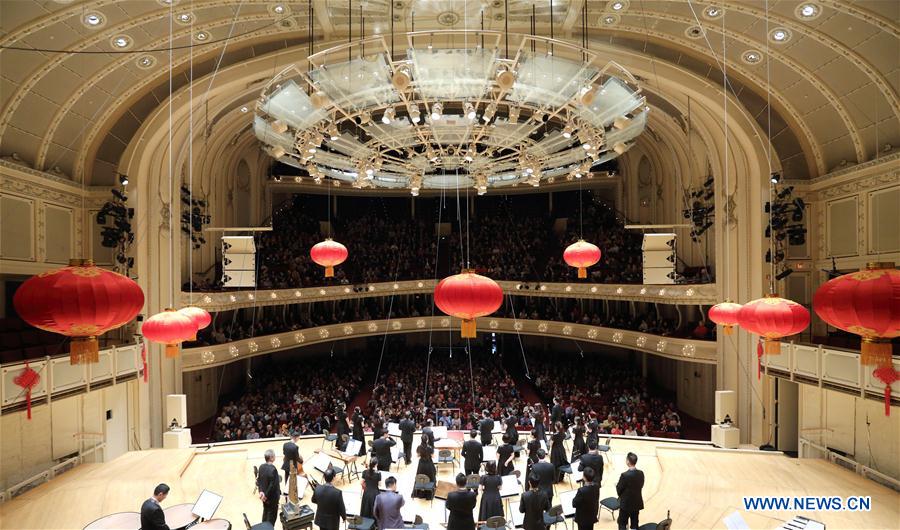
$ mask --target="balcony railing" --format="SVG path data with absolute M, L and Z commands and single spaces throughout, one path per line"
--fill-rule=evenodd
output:
M 236 360 L 328 341 L 396 333 L 425 332 L 432 330 L 451 330 L 459 328 L 460 320 L 446 316 L 417 317 L 344 323 L 302 329 L 215 345 L 184 349 L 182 353 L 182 367 L 186 372 L 229 363 Z M 477 319 L 477 328 L 482 332 L 519 333 L 540 336 L 565 338 L 632 349 L 675 359 L 711 364 L 718 362 L 716 342 L 659 336 L 638 331 L 624 330 L 564 322 L 484 317 Z
M 431 294 L 437 282 L 431 279 L 391 282 L 313 287 L 289 289 L 252 290 L 181 293 L 182 305 L 192 304 L 213 312 L 249 307 L 261 307 L 291 303 L 362 298 L 395 294 Z M 715 284 L 653 285 L 626 284 L 558 283 L 498 281 L 505 293 L 520 296 L 619 300 L 671 304 L 710 305 L 718 302 Z

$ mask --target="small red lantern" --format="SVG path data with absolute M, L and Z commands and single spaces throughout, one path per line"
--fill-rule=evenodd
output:
M 211 315 L 204 309 L 194 306 L 188 306 L 177 311 L 192 320 L 197 327 L 197 331 L 204 329 L 211 323 Z M 190 340 L 196 340 L 196 331 L 194 335 Z
M 900 336 L 900 270 L 895 269 L 893 263 L 869 263 L 865 269 L 835 278 L 822 285 L 816 292 L 813 299 L 813 308 L 822 319 L 832 326 L 862 336 L 861 363 L 867 365 L 887 366 L 891 364 L 892 356 L 892 348 L 891 339 Z
M 445 313 L 462 319 L 461 334 L 462 338 L 476 338 L 476 318 L 488 315 L 495 311 L 502 305 L 503 293 L 502 288 L 493 280 L 470 271 L 464 271 L 459 274 L 445 278 L 439 282 L 434 291 L 434 301 L 438 308 Z
M 742 306 L 739 304 L 728 301 L 712 306 L 708 312 L 708 318 L 715 323 L 723 326 L 723 330 L 726 335 L 733 335 L 733 327 L 739 323 L 738 314 Z
M 563 255 L 565 261 L 569 266 L 578 268 L 578 278 L 581 279 L 587 278 L 587 268 L 599 262 L 601 255 L 600 249 L 595 245 L 580 239 L 566 248 Z
M 808 310 L 795 302 L 770 294 L 763 298 L 751 301 L 743 305 L 738 314 L 738 324 L 747 331 L 758 335 L 764 339 L 766 354 L 780 354 L 780 343 L 777 339 L 796 334 L 802 331 L 809 325 L 810 317 Z
M 30 278 L 19 287 L 14 296 L 14 305 L 20 317 L 34 327 L 71 337 L 70 362 L 76 364 L 83 362 L 99 362 L 97 336 L 128 323 L 139 313 L 144 303 L 144 295 L 138 284 L 125 276 L 95 266 L 91 260 L 73 259 L 68 266 L 39 274 Z
M 324 241 L 318 243 L 311 248 L 310 255 L 313 261 L 319 265 L 325 267 L 325 277 L 329 278 L 334 276 L 334 267 L 344 262 L 348 256 L 348 252 L 347 247 L 329 238 Z
M 166 357 L 177 357 L 179 350 L 179 345 L 182 341 L 187 340 L 196 335 L 197 329 L 195 322 L 188 317 L 171 308 L 167 308 L 166 310 L 151 317 L 145 321 L 142 327 L 142 334 L 149 341 L 165 344 Z
M 24 389 L 26 396 L 27 419 L 32 419 L 31 408 L 31 393 L 33 388 L 39 384 L 40 380 L 40 375 L 30 367 L 26 361 L 24 368 L 20 374 L 14 377 L 13 382 L 18 386 Z

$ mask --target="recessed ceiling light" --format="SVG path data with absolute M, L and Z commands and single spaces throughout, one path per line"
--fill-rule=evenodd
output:
M 712 19 L 716 19 L 722 16 L 724 12 L 723 8 L 713 5 L 708 7 L 703 11 L 705 18 Z
M 104 16 L 99 13 L 92 12 L 84 15 L 82 20 L 84 25 L 88 26 L 86 27 L 96 28 L 100 27 L 104 25 L 106 20 Z
M 607 14 L 601 17 L 601 23 L 608 26 L 615 25 L 620 21 L 619 16 L 615 14 Z
M 795 15 L 799 18 L 803 20 L 811 20 L 817 18 L 821 13 L 821 7 L 814 3 L 808 3 L 803 3 L 798 6 L 795 11 Z
M 268 5 L 268 10 L 271 15 L 278 17 L 289 16 L 292 12 L 290 6 L 282 3 L 277 3 Z
M 155 65 L 156 61 L 154 57 L 150 55 L 141 55 L 136 61 L 136 65 L 140 68 L 144 69 L 148 69 Z
M 763 55 L 760 51 L 756 50 L 749 50 L 744 52 L 741 56 L 742 61 L 748 64 L 754 65 L 762 62 Z
M 250 109 L 246 106 L 242 106 L 240 109 L 241 112 L 243 113 L 247 113 L 249 110 Z
M 700 39 L 704 37 L 704 31 L 702 27 L 697 25 L 688 27 L 685 31 L 686 36 L 692 39 Z
M 122 50 L 129 48 L 132 44 L 132 39 L 125 35 L 119 35 L 112 38 L 110 42 L 113 47 L 117 49 Z
M 186 12 L 175 15 L 175 21 L 181 24 L 187 25 L 191 23 L 194 19 L 193 13 Z
M 210 40 L 211 36 L 209 32 L 205 31 L 200 31 L 195 34 L 194 39 L 199 42 L 206 42 Z
M 169 6 L 173 6 L 178 4 L 180 0 L 157 0 L 159 4 L 160 4 L 167 7 Z
M 791 32 L 785 28 L 776 28 L 771 31 L 769 35 L 771 40 L 777 43 L 783 43 L 788 41 L 791 37 Z
M 615 1 L 610 4 L 610 8 L 614 11 L 621 11 L 627 8 L 627 2 L 623 1 Z

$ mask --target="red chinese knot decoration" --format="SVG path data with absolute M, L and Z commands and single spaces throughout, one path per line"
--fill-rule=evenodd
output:
M 30 278 L 19 287 L 14 296 L 14 303 L 16 310 L 22 319 L 37 328 L 71 337 L 70 362 L 75 365 L 83 362 L 94 363 L 99 362 L 97 336 L 128 323 L 139 313 L 144 303 L 144 295 L 138 284 L 123 275 L 94 266 L 92 260 L 70 260 L 69 266 L 42 273 Z
M 764 340 L 765 354 L 781 354 L 779 339 L 799 333 L 809 325 L 810 317 L 808 310 L 795 302 L 770 294 L 763 298 L 754 300 L 743 305 L 738 313 L 738 324 L 747 331 L 758 335 Z
M 578 278 L 581 279 L 587 278 L 587 268 L 596 264 L 601 259 L 601 251 L 596 245 L 579 239 L 578 241 L 568 246 L 565 250 L 563 256 L 566 263 L 570 266 L 578 268 Z
M 192 320 L 197 327 L 197 331 L 204 329 L 211 323 L 211 315 L 205 310 L 195 306 L 189 306 L 178 310 L 178 312 Z M 194 335 L 190 340 L 196 340 L 196 331 Z
M 476 318 L 491 314 L 501 306 L 503 299 L 503 292 L 501 287 L 493 280 L 470 271 L 465 272 L 445 278 L 439 282 L 434 291 L 434 297 L 435 303 L 440 310 L 447 314 L 462 319 L 461 328 L 461 338 L 476 338 Z
M 728 301 L 713 305 L 708 312 L 708 318 L 715 323 L 723 326 L 723 330 L 726 335 L 733 335 L 733 327 L 739 324 L 738 314 L 742 306 L 739 304 Z
M 887 365 L 878 367 L 873 371 L 873 375 L 885 385 L 884 394 L 884 399 L 885 415 L 890 417 L 891 385 L 900 379 L 900 374 L 894 369 L 892 364 Z
M 329 238 L 324 241 L 318 243 L 311 248 L 310 253 L 311 259 L 320 266 L 325 267 L 325 278 L 334 277 L 334 267 L 344 262 L 348 256 L 348 252 L 347 247 Z
M 27 417 L 30 421 L 32 417 L 31 412 L 31 393 L 33 388 L 39 384 L 41 376 L 26 363 L 24 368 L 21 373 L 14 378 L 13 381 L 16 385 L 24 389 L 26 396 L 26 403 Z
M 892 363 L 892 348 L 891 339 L 900 336 L 900 271 L 896 270 L 893 263 L 870 263 L 865 269 L 835 278 L 822 285 L 816 292 L 813 299 L 813 309 L 826 322 L 832 326 L 861 336 L 861 363 L 865 365 L 888 366 Z
M 154 315 L 145 321 L 142 327 L 142 334 L 147 340 L 165 345 L 166 358 L 178 357 L 180 343 L 185 340 L 189 340 L 196 335 L 197 329 L 195 322 L 188 317 L 170 308 L 162 312 Z

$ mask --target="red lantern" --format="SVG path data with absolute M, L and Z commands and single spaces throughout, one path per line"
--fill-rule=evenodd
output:
M 578 278 L 581 279 L 587 278 L 587 268 L 597 263 L 601 257 L 601 250 L 595 245 L 579 239 L 578 241 L 570 245 L 565 249 L 563 257 L 566 263 L 570 266 L 578 268 Z
M 764 339 L 766 354 L 780 354 L 780 343 L 777 339 L 796 334 L 802 331 L 808 326 L 810 319 L 808 310 L 795 302 L 770 294 L 763 298 L 751 301 L 743 305 L 738 314 L 738 324 L 750 333 L 756 334 Z
M 71 337 L 70 363 L 99 362 L 97 336 L 128 323 L 139 313 L 144 303 L 144 295 L 138 284 L 123 275 L 94 266 L 92 260 L 70 260 L 69 266 L 42 273 L 30 278 L 19 287 L 14 296 L 14 305 L 20 317 L 34 327 Z
M 27 417 L 29 421 L 32 417 L 31 412 L 31 393 L 33 388 L 39 384 L 40 380 L 40 375 L 30 367 L 26 361 L 25 366 L 21 373 L 13 378 L 13 382 L 25 390 L 26 396 Z
M 205 310 L 195 306 L 188 306 L 177 311 L 192 320 L 196 326 L 198 331 L 207 327 L 211 322 L 211 315 Z M 194 335 L 190 340 L 196 340 L 196 331 Z
M 195 322 L 188 317 L 171 308 L 167 308 L 166 310 L 151 317 L 145 321 L 142 327 L 142 334 L 148 340 L 166 345 L 166 356 L 170 358 L 178 356 L 179 345 L 182 341 L 187 340 L 196 335 L 197 329 Z
M 334 267 L 344 262 L 348 256 L 348 251 L 345 246 L 329 238 L 324 241 L 318 243 L 311 248 L 310 255 L 313 261 L 319 265 L 325 267 L 325 278 L 334 277 Z
M 900 271 L 896 270 L 893 263 L 870 263 L 865 269 L 835 278 L 822 285 L 816 292 L 813 299 L 813 308 L 822 319 L 832 326 L 862 336 L 861 363 L 865 365 L 887 366 L 891 364 L 892 354 L 891 339 L 900 336 Z
M 715 323 L 723 326 L 723 330 L 726 335 L 731 335 L 733 332 L 733 327 L 739 323 L 738 314 L 742 306 L 739 304 L 728 301 L 712 306 L 708 312 L 708 318 Z
M 493 280 L 470 271 L 465 271 L 459 274 L 445 278 L 439 282 L 434 291 L 434 301 L 438 308 L 445 313 L 462 319 L 461 334 L 462 338 L 476 338 L 476 318 L 491 314 L 501 306 L 503 299 L 503 292 L 500 286 Z

